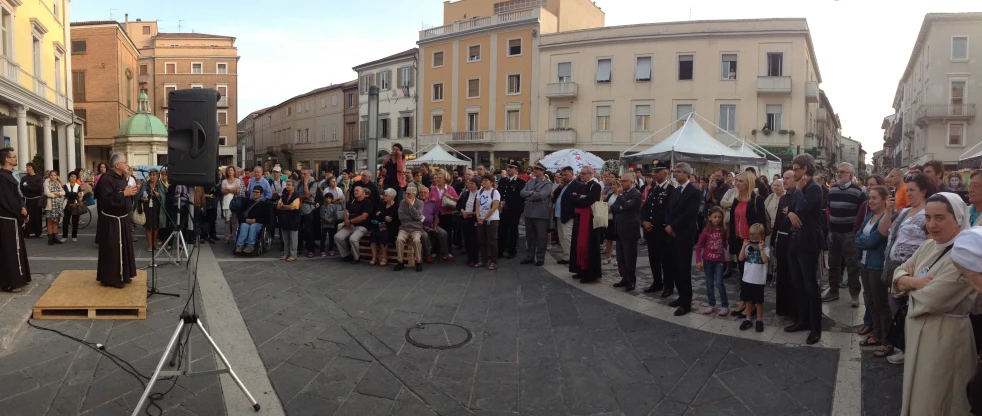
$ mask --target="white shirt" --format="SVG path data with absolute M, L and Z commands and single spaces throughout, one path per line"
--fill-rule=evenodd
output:
M 469 197 L 465 204 L 465 208 L 464 206 L 465 211 L 469 212 L 473 212 L 474 210 L 474 205 L 477 198 L 477 192 L 468 192 Z M 480 190 L 479 188 L 478 193 Z
M 487 191 L 482 188 L 478 193 L 479 212 L 480 218 L 484 218 L 491 209 L 494 201 L 500 201 L 500 193 L 494 189 Z M 499 214 L 501 210 L 496 210 L 491 216 L 486 218 L 486 221 L 490 221 L 499 220 L 500 218 Z
M 762 285 L 766 284 L 767 264 L 752 263 L 749 260 L 744 262 L 744 273 L 742 279 L 742 281 L 753 284 Z M 763 252 L 770 258 L 770 247 L 762 244 L 763 246 Z M 749 248 L 748 251 L 747 249 L 749 258 Z

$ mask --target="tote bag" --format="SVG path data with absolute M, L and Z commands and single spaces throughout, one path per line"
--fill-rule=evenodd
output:
M 598 201 L 592 204 L 593 218 L 593 229 L 606 228 L 608 225 L 609 207 L 606 202 Z

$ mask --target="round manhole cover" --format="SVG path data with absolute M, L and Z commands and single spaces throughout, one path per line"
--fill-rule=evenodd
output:
M 464 327 L 459 325 L 448 323 L 420 323 L 412 327 L 408 328 L 405 335 L 407 342 L 419 348 L 444 350 L 458 348 L 468 343 L 473 337 L 471 331 Z

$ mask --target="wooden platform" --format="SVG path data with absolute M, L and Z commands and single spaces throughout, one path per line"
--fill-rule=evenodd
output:
M 132 282 L 123 289 L 102 286 L 96 279 L 96 270 L 67 270 L 61 272 L 41 298 L 35 304 L 33 310 L 33 319 L 76 319 L 89 320 L 146 319 L 147 291 L 147 271 L 138 271 Z

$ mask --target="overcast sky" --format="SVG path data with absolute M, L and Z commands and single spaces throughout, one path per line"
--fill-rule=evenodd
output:
M 280 3 L 254 0 L 223 1 L 173 0 L 165 3 L 116 0 L 89 0 L 72 2 L 71 20 L 123 20 L 126 12 L 131 19 L 160 20 L 160 31 L 191 31 L 236 36 L 239 55 L 239 119 L 254 110 L 277 104 L 295 95 L 330 84 L 355 80 L 354 66 L 414 47 L 422 25 L 437 26 L 442 23 L 442 0 L 298 0 Z M 906 65 L 925 13 L 982 11 L 979 0 L 917 0 L 903 3 L 881 0 L 697 0 L 686 1 L 618 0 L 595 0 L 605 13 L 607 26 L 671 21 L 782 17 L 804 17 L 808 20 L 823 81 L 821 85 L 841 119 L 844 135 L 860 140 L 869 155 L 882 148 L 882 118 L 893 113 L 891 106 L 896 87 Z M 276 9 L 279 4 L 290 9 Z

